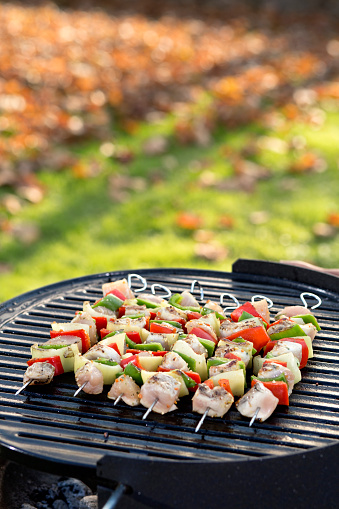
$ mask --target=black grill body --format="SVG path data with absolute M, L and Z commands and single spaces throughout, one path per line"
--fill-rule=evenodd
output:
M 190 398 L 183 398 L 177 411 L 163 416 L 153 413 L 143 422 L 144 407 L 131 408 L 122 403 L 115 406 L 106 396 L 108 389 L 99 397 L 82 393 L 76 398 L 72 397 L 76 386 L 73 374 L 63 375 L 46 386 L 29 387 L 18 396 L 13 395 L 21 385 L 32 343 L 47 341 L 52 321 L 70 321 L 85 299 L 94 302 L 102 295 L 101 287 L 103 283 L 127 276 L 129 272 L 113 272 L 69 280 L 25 294 L 0 305 L 0 417 L 1 451 L 3 457 L 56 473 L 78 477 L 97 475 L 100 480 L 99 507 L 103 506 L 107 493 L 105 486 L 112 490 L 118 482 L 129 487 L 121 499 L 119 507 L 218 507 L 226 502 L 235 507 L 243 507 L 249 503 L 271 508 L 273 497 L 277 508 L 282 500 L 294 507 L 316 507 L 315 503 L 322 500 L 320 507 L 337 507 L 338 488 L 334 481 L 338 456 L 339 336 L 339 278 L 312 271 L 274 263 L 238 259 L 231 273 L 183 269 L 153 269 L 138 271 L 147 280 L 149 287 L 155 283 L 165 285 L 174 293 L 190 289 L 193 281 L 198 280 L 204 289 L 204 299 L 218 300 L 221 293 L 232 293 L 242 304 L 256 294 L 268 296 L 273 302 L 272 315 L 285 306 L 299 304 L 301 292 L 311 292 L 321 297 L 322 305 L 314 311 L 321 328 L 313 344 L 314 356 L 303 370 L 303 380 L 295 386 L 289 407 L 279 407 L 268 421 L 248 427 L 248 422 L 233 407 L 223 419 L 207 418 L 199 433 L 193 432 L 200 416 L 191 412 Z M 133 289 L 137 289 L 139 282 L 134 280 Z

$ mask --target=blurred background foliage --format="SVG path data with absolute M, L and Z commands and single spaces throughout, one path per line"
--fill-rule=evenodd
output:
M 238 257 L 274 260 L 300 259 L 327 267 L 339 266 L 339 197 L 338 188 L 339 131 L 339 10 L 335 2 L 225 1 L 120 1 L 94 2 L 82 1 L 66 2 L 0 3 L 0 301 L 62 279 L 111 270 L 153 267 L 191 267 L 228 270 Z

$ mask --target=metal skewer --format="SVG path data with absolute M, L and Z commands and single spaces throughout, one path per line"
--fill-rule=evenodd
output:
M 259 407 L 257 407 L 257 408 L 254 415 L 253 416 L 249 424 L 249 426 L 250 428 L 256 419 L 261 408 Z
M 199 421 L 195 429 L 195 432 L 198 432 L 200 429 L 210 409 L 210 407 L 207 407 L 207 408 Z
M 143 416 L 142 419 L 145 420 L 149 414 L 153 409 L 156 404 L 159 400 L 157 397 L 153 402 L 152 404 L 147 410 Z
M 130 289 L 132 285 L 131 280 L 133 278 L 135 278 L 141 281 L 143 285 L 142 287 L 134 290 L 135 293 L 144 291 L 147 287 L 147 280 L 142 276 L 138 274 L 134 273 L 132 274 L 128 274 L 128 285 Z
M 31 384 L 32 380 L 28 380 L 21 388 L 16 391 L 15 395 L 19 395 L 27 386 Z
M 119 395 L 114 402 L 113 405 L 116 406 L 122 398 L 124 394 L 122 393 L 120 394 Z
M 196 285 L 198 285 L 198 287 L 200 290 L 200 300 L 203 301 L 204 299 L 204 292 L 203 288 L 201 284 L 198 280 L 193 280 L 191 286 L 190 293 L 192 293 L 193 294 L 195 286 Z
M 232 306 L 226 306 L 223 310 L 225 313 L 227 309 L 228 310 L 233 310 L 240 306 L 240 304 L 238 300 L 235 296 L 230 293 L 222 293 L 220 296 L 220 305 L 223 306 L 225 305 L 224 301 L 224 297 L 227 297 L 234 301 L 234 305 Z
M 256 300 L 257 299 L 261 299 L 259 300 L 265 299 L 267 302 L 269 310 L 272 306 L 273 308 L 273 301 L 269 298 L 265 296 L 261 295 L 254 295 L 253 297 L 252 295 L 251 301 L 252 305 Z
M 85 382 L 77 389 L 73 395 L 73 397 L 76 397 L 83 389 L 88 382 L 87 381 Z
M 309 292 L 304 292 L 300 294 L 300 298 L 304 306 L 304 307 L 308 308 L 308 306 L 305 296 L 308 296 L 317 300 L 317 304 L 313 305 L 310 309 L 315 309 L 321 305 L 322 303 L 322 299 L 317 295 L 313 293 Z

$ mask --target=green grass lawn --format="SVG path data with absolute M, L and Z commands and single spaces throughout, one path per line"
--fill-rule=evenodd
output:
M 11 225 L 20 225 L 15 236 L 12 229 L 0 233 L 0 262 L 4 267 L 0 277 L 0 301 L 5 300 L 32 289 L 61 280 L 84 275 L 121 269 L 139 269 L 149 267 L 183 267 L 228 270 L 238 257 L 278 261 L 282 259 L 301 259 L 324 266 L 339 266 L 339 236 L 335 225 L 331 235 L 321 236 L 314 234 L 315 225 L 328 222 L 328 214 L 339 211 L 338 164 L 339 112 L 331 107 L 324 123 L 316 128 L 308 123 L 294 122 L 271 131 L 261 125 L 250 125 L 234 130 L 219 127 L 208 146 L 179 143 L 173 134 L 173 117 L 168 116 L 154 123 L 142 123 L 132 134 L 117 130 L 111 135 L 114 145 L 131 151 L 132 156 L 128 162 L 102 155 L 99 142 L 82 142 L 70 148 L 86 170 L 94 162 L 99 171 L 82 179 L 72 168 L 59 172 L 47 168 L 37 174 L 45 190 L 44 198 L 37 204 L 26 203 L 14 217 L 9 214 Z M 270 173 L 269 178 L 256 181 L 251 192 L 235 189 L 225 189 L 225 184 L 233 178 L 233 156 L 241 154 L 242 159 L 265 167 Z M 304 151 L 315 153 L 328 168 L 324 171 L 290 172 L 291 163 Z M 148 155 L 143 148 L 146 140 L 159 133 L 168 141 L 168 148 L 159 155 Z M 276 151 L 260 143 L 268 138 L 281 140 L 289 145 L 293 139 L 300 139 L 306 147 Z M 197 255 L 196 248 L 202 238 L 224 250 L 221 255 L 207 259 Z M 182 228 L 176 223 L 180 212 L 195 214 L 201 219 L 200 231 Z M 20 236 L 20 227 L 29 224 L 37 229 L 36 239 L 25 242 Z M 126 194 L 121 196 L 114 184 L 117 175 L 128 177 Z M 260 148 L 245 156 L 242 151 L 254 143 Z M 225 217 L 230 219 L 230 225 L 225 227 Z

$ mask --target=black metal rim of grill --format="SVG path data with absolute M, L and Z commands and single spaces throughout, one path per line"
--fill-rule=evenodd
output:
M 97 465 L 101 476 L 107 477 L 108 464 L 114 480 L 126 482 L 126 469 L 134 465 L 133 471 L 143 478 L 143 471 L 150 469 L 154 474 L 161 464 L 165 472 L 174 465 L 193 470 L 204 466 L 214 472 L 219 463 L 226 469 L 279 462 L 283 458 L 302 462 L 304 458 L 320 458 L 338 456 L 339 423 L 338 410 L 339 314 L 339 278 L 323 273 L 276 263 L 253 260 L 237 260 L 231 272 L 184 269 L 149 269 L 103 273 L 64 281 L 29 292 L 0 305 L 0 402 L 0 417 L 1 455 L 7 458 L 65 475 L 69 472 L 96 472 Z M 249 428 L 248 423 L 234 408 L 222 419 L 207 418 L 200 433 L 193 433 L 200 416 L 191 412 L 189 401 L 180 401 L 178 411 L 162 416 L 152 413 L 146 421 L 142 421 L 143 408 L 130 408 L 122 403 L 115 407 L 104 395 L 90 396 L 83 393 L 76 398 L 72 397 L 76 386 L 71 374 L 64 375 L 48 386 L 30 387 L 19 396 L 13 395 L 21 385 L 26 362 L 30 357 L 30 345 L 34 342 L 48 340 L 51 321 L 70 321 L 75 311 L 81 309 L 84 299 L 93 302 L 101 295 L 101 284 L 136 272 L 145 277 L 149 285 L 156 283 L 167 286 L 173 293 L 191 288 L 192 281 L 198 280 L 204 288 L 205 299 L 218 299 L 222 292 L 233 293 L 241 303 L 258 294 L 271 298 L 274 304 L 273 313 L 285 306 L 300 303 L 299 296 L 301 292 L 310 292 L 321 296 L 322 304 L 315 312 L 322 329 L 314 341 L 314 357 L 303 370 L 303 379 L 294 389 L 289 408 L 280 407 L 268 421 Z M 139 281 L 133 281 L 133 288 L 137 289 Z M 124 474 L 119 478 L 118 467 Z

